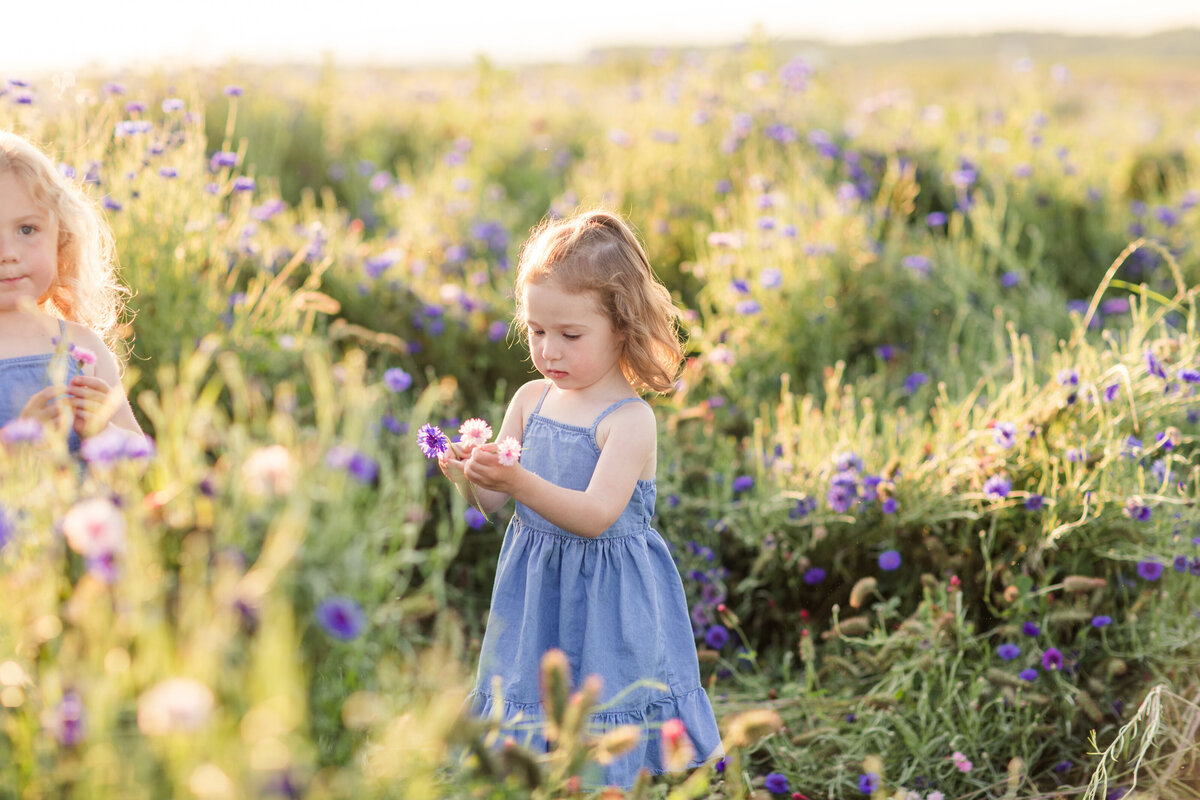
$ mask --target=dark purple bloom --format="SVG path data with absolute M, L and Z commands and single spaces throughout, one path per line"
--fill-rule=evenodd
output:
M 1130 518 L 1136 521 L 1143 522 L 1147 521 L 1151 518 L 1152 512 L 1151 506 L 1146 505 L 1140 498 L 1134 497 L 1130 497 L 1126 502 L 1123 513 Z
M 427 423 L 419 429 L 417 439 L 418 444 L 427 458 L 434 458 L 444 453 L 449 445 L 449 440 L 440 428 Z
M 805 497 L 798 500 L 793 508 L 789 511 L 789 518 L 794 519 L 802 519 L 817 508 L 817 501 L 810 497 Z
M 904 389 L 906 393 L 910 394 L 914 393 L 921 386 L 929 381 L 928 375 L 922 372 L 914 372 L 907 377 L 904 383 Z
M 1144 357 L 1146 366 L 1148 373 L 1164 379 L 1167 377 L 1165 370 L 1151 348 L 1146 348 Z
M 832 484 L 827 493 L 827 501 L 831 509 L 838 513 L 844 513 L 848 510 L 856 495 L 854 485 L 841 482 L 837 482 Z
M 1060 761 L 1052 768 L 1054 772 L 1061 774 L 1069 771 L 1072 766 L 1072 762 L 1068 760 Z
M 884 514 L 894 514 L 898 509 L 898 501 L 893 497 L 886 497 L 881 504 L 881 509 Z
M 822 583 L 826 577 L 826 571 L 820 567 L 812 567 L 806 571 L 803 577 L 804 583 L 808 585 L 816 585 Z
M 870 795 L 874 793 L 878 787 L 880 782 L 880 778 L 878 774 L 873 772 L 869 772 L 861 774 L 858 783 L 858 787 L 861 793 L 865 795 Z
M 766 776 L 764 783 L 764 787 L 773 794 L 783 794 L 789 790 L 789 780 L 783 775 L 776 772 L 772 772 Z
M 1200 383 L 1200 370 L 1190 367 L 1182 367 L 1177 372 L 1177 378 L 1185 383 L 1191 384 Z
M 359 604 L 351 598 L 343 596 L 335 596 L 323 600 L 317 607 L 315 611 L 316 620 L 322 629 L 332 637 L 346 641 L 352 640 L 361 634 L 366 624 L 366 616 Z
M 1092 628 L 1102 628 L 1112 623 L 1112 617 L 1105 615 L 1095 615 L 1091 621 Z
M 993 429 L 993 438 L 996 444 L 1007 450 L 1016 444 L 1016 427 L 1013 423 L 1005 422 L 997 422 Z
M 79 744 L 84 739 L 84 705 L 79 694 L 73 690 L 67 690 L 63 695 L 62 699 L 55 710 L 53 718 L 54 732 L 60 744 L 70 747 Z
M 875 353 L 877 357 L 883 361 L 888 362 L 892 360 L 895 356 L 895 350 L 893 346 L 886 344 L 875 347 Z
M 1026 668 L 1019 673 L 1018 676 L 1022 681 L 1032 682 L 1037 678 L 1038 674 L 1036 669 L 1032 668 Z
M 739 493 L 747 490 L 753 487 L 754 483 L 754 478 L 746 475 L 742 475 L 735 478 L 732 483 L 732 488 L 735 493 Z
M 1146 560 L 1138 563 L 1137 568 L 1137 572 L 1140 577 L 1147 581 L 1156 581 L 1162 576 L 1164 569 L 1163 565 L 1156 560 Z
M 472 506 L 468 506 L 464 513 L 465 520 L 469 528 L 473 530 L 480 530 L 486 522 L 486 518 L 484 514 Z
M 1007 496 L 1013 487 L 1011 481 L 1003 472 L 990 477 L 983 485 L 983 491 L 989 498 L 996 499 L 1001 499 Z
M 36 442 L 40 440 L 43 434 L 42 424 L 36 419 L 19 417 L 0 428 L 0 440 L 7 444 L 13 444 L 23 442 Z
M 1056 379 L 1059 385 L 1073 387 L 1078 385 L 1079 381 L 1079 376 L 1077 370 L 1065 368 L 1061 370 L 1057 373 Z
M 364 453 L 356 451 L 351 455 L 346 467 L 347 472 L 358 481 L 365 484 L 372 484 L 378 476 L 379 467 L 378 462 L 370 456 Z
M 13 537 L 15 530 L 15 526 L 9 517 L 4 507 L 0 504 L 0 550 L 1 552 L 4 548 Z
M 162 106 L 162 110 L 166 113 L 176 112 L 183 110 L 185 106 L 184 101 L 178 98 L 168 98 L 163 101 Z
M 1012 288 L 1016 286 L 1020 283 L 1020 275 L 1018 272 L 1009 270 L 1003 273 L 1000 279 L 1001 285 L 1005 288 Z
M 1040 636 L 1041 629 L 1036 623 L 1029 621 L 1023 622 L 1022 630 L 1025 635 L 1032 637 Z
M 926 224 L 932 227 L 934 227 L 946 224 L 947 220 L 947 216 L 944 212 L 937 211 L 931 212 L 926 216 Z
M 1063 669 L 1063 655 L 1057 648 L 1051 647 L 1044 652 L 1041 660 L 1043 668 L 1048 671 Z
M 998 656 L 1005 661 L 1010 661 L 1018 657 L 1021 653 L 1021 649 L 1018 645 L 1010 643 L 1006 643 L 999 646 L 996 651 Z
M 399 368 L 392 368 L 385 371 L 383 378 L 386 386 L 393 392 L 397 393 L 402 392 L 411 387 L 413 381 L 411 375 Z
M 1104 399 L 1107 403 L 1112 401 L 1118 396 L 1120 385 L 1117 383 L 1112 383 L 1105 387 L 1103 394 Z
M 216 171 L 222 168 L 231 168 L 237 165 L 238 158 L 237 153 L 226 151 L 216 151 L 210 158 L 210 170 Z
M 715 650 L 719 650 L 729 641 L 729 632 L 723 625 L 715 624 L 708 628 L 705 634 L 705 643 L 711 648 Z
M 902 560 L 899 552 L 895 550 L 887 550 L 880 554 L 878 558 L 878 564 L 880 568 L 885 571 L 893 571 L 899 568 Z
M 1026 509 L 1032 511 L 1036 511 L 1042 509 L 1044 505 L 1044 497 L 1039 494 L 1030 494 L 1026 499 L 1024 504 Z
M 256 186 L 255 180 L 252 178 L 244 176 L 240 176 L 233 182 L 233 191 L 238 192 L 246 192 L 253 191 Z

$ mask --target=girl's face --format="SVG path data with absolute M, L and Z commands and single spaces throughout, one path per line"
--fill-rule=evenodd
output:
M 565 291 L 554 281 L 530 284 L 525 289 L 524 304 L 529 345 L 532 359 L 537 370 L 562 390 L 578 390 L 602 385 L 606 380 L 623 379 L 619 362 L 622 349 L 622 339 L 613 329 L 607 316 L 600 311 L 594 293 L 573 294 Z
M 58 229 L 52 215 L 35 203 L 24 182 L 12 171 L 0 173 L 0 312 L 19 310 L 21 298 L 27 298 L 36 303 L 45 296 L 55 279 L 57 272 Z

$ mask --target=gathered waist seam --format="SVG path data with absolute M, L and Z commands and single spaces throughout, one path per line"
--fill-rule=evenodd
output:
M 606 541 L 626 538 L 634 536 L 644 536 L 649 528 L 648 524 L 642 527 L 635 526 L 612 533 L 607 532 L 597 537 L 587 537 L 571 533 L 559 528 L 546 528 L 529 523 L 518 515 L 513 515 L 512 522 L 520 529 L 546 536 L 550 536 L 568 540 L 589 541 Z

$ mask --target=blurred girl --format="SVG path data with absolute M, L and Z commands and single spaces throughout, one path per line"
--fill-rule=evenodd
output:
M 681 578 L 665 542 L 650 525 L 655 503 L 656 419 L 637 390 L 670 391 L 682 357 L 676 331 L 678 313 L 665 287 L 655 278 L 642 247 L 622 219 L 599 211 L 539 226 L 524 247 L 516 278 L 517 321 L 524 329 L 534 367 L 545 377 L 518 388 L 507 409 L 497 441 L 513 437 L 521 443 L 519 462 L 495 442 L 465 449 L 460 460 L 447 453 L 440 460 L 443 471 L 460 485 L 463 476 L 472 483 L 482 511 L 495 512 L 512 496 L 517 504 L 501 550 L 473 700 L 476 712 L 487 718 L 499 708 L 505 721 L 519 716 L 524 724 L 506 731 L 519 741 L 527 738 L 530 722 L 542 722 L 538 666 L 545 651 L 557 647 L 566 653 L 575 684 L 592 674 L 603 678 L 602 710 L 591 718 L 593 733 L 632 723 L 643 729 L 638 746 L 606 768 L 600 783 L 630 786 L 643 766 L 655 774 L 698 765 L 721 755 L 720 739 L 710 702 L 700 682 L 696 649 Z M 692 754 L 680 763 L 666 763 L 660 739 Z M 531 743 L 544 748 L 544 741 L 534 732 Z M 688 740 L 679 742 L 681 720 Z
M 115 327 L 122 308 L 122 289 L 116 279 L 111 233 L 94 202 L 58 171 L 48 157 L 25 138 L 0 130 L 0 427 L 18 418 L 40 422 L 43 428 L 67 430 L 70 450 L 77 450 L 80 437 L 94 435 L 110 426 L 141 433 L 121 384 L 118 363 L 109 346 L 115 339 Z

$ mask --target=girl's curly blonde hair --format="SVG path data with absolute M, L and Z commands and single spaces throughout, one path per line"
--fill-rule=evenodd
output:
M 118 338 L 118 324 L 124 309 L 124 298 L 129 292 L 118 280 L 113 234 L 96 202 L 77 184 L 61 174 L 43 151 L 23 137 L 9 131 L 0 131 L 0 174 L 11 172 L 21 179 L 35 202 L 52 216 L 58 225 L 57 266 L 56 277 L 45 295 L 38 300 L 39 307 L 52 315 L 84 325 L 94 331 L 112 349 Z
M 601 311 L 607 315 L 615 332 L 623 337 L 620 365 L 625 378 L 636 388 L 663 393 L 671 390 L 683 357 L 679 328 L 680 313 L 665 286 L 656 277 L 641 245 L 626 221 L 608 211 L 594 210 L 557 220 L 546 220 L 536 227 L 523 247 L 518 264 L 515 285 L 518 321 L 524 318 L 523 300 L 526 286 L 552 280 L 567 293 L 595 293 Z

